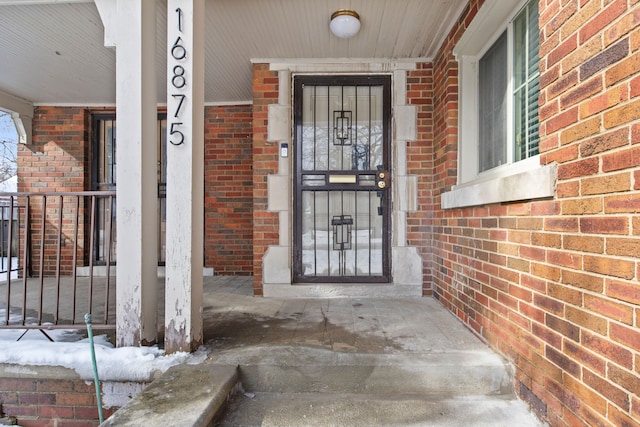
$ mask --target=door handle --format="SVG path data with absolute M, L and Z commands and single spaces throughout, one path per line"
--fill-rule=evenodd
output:
M 386 190 L 390 187 L 390 175 L 389 171 L 379 169 L 376 174 L 376 186 L 378 190 L 377 195 L 380 199 L 380 204 L 378 208 L 378 215 L 382 216 L 384 211 L 383 207 L 384 199 L 383 195 Z

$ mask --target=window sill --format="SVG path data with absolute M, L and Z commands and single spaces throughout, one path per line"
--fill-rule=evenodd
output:
M 519 201 L 553 197 L 555 193 L 558 167 L 554 164 L 529 169 L 516 171 L 512 173 L 482 178 L 460 185 L 454 186 L 452 190 L 441 194 L 441 209 L 447 209 L 484 205 L 488 204 Z

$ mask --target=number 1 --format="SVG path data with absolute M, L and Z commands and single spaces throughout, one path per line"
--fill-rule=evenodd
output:
M 181 33 L 182 31 L 182 12 L 181 8 L 177 8 L 176 10 L 178 17 L 178 29 Z

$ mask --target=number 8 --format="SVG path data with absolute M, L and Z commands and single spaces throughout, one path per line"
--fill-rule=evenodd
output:
M 180 65 L 176 65 L 173 69 L 173 73 L 172 84 L 174 87 L 179 89 L 184 87 L 186 84 L 186 80 L 184 76 L 185 72 L 185 69 Z

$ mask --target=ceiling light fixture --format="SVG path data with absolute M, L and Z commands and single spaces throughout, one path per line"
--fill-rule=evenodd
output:
M 339 9 L 331 15 L 330 29 L 333 34 L 340 38 L 350 38 L 356 35 L 360 29 L 360 25 L 359 14 L 353 10 L 345 9 Z

